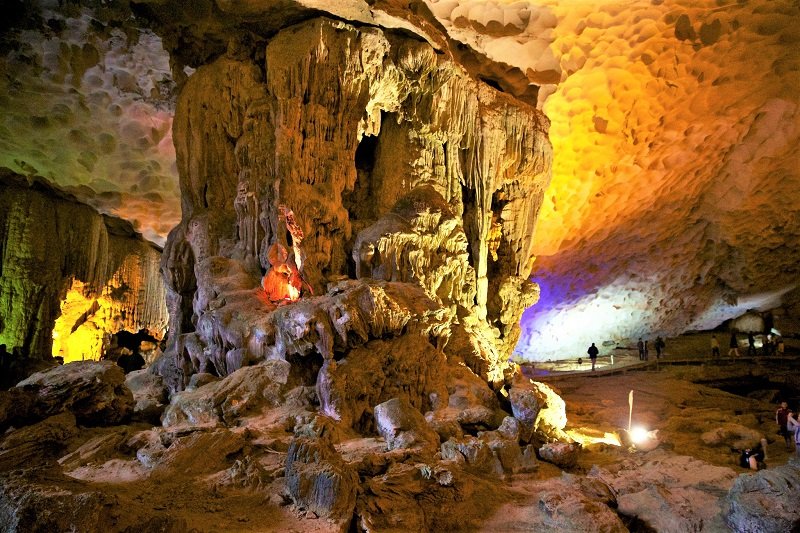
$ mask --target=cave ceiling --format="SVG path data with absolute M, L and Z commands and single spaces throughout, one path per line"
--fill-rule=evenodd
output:
M 542 300 L 523 317 L 523 337 L 517 349 L 531 359 L 562 355 L 591 342 L 710 328 L 751 308 L 796 307 L 800 249 L 800 7 L 795 1 L 555 1 L 428 0 L 427 5 L 455 43 L 463 43 L 461 59 L 472 71 L 497 87 L 539 106 L 552 121 L 553 173 L 534 238 L 534 278 L 542 286 Z M 171 63 L 166 48 L 180 48 L 175 32 L 163 24 L 152 29 L 123 2 L 12 2 L 2 28 L 0 107 L 0 166 L 26 176 L 41 176 L 105 213 L 110 213 L 133 222 L 145 237 L 160 245 L 180 219 L 181 199 L 171 133 L 177 87 L 197 66 L 198 53 L 212 53 L 226 43 L 214 27 L 199 28 L 209 36 L 203 48 L 188 43 Z M 220 9 L 224 17 L 239 10 L 259 10 L 264 2 L 194 2 L 198 20 L 203 9 Z M 282 14 L 270 20 L 301 18 L 323 2 L 271 2 Z M 341 17 L 369 23 L 368 3 L 358 1 L 337 2 Z M 160 2 L 132 3 L 135 13 L 158 9 Z M 176 27 L 189 27 L 191 9 L 175 16 Z

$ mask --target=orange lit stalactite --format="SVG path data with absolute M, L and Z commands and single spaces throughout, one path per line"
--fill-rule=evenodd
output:
M 276 304 L 291 302 L 299 300 L 303 286 L 311 292 L 311 288 L 304 280 L 302 276 L 303 265 L 300 244 L 304 237 L 304 233 L 295 219 L 293 211 L 284 205 L 279 205 L 279 227 L 284 226 L 291 236 L 291 254 L 284 245 L 279 242 L 273 243 L 268 252 L 268 259 L 271 267 L 262 280 L 262 286 L 269 300 Z

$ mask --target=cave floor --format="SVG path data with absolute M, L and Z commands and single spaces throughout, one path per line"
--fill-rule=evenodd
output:
M 621 433 L 628 423 L 629 392 L 633 391 L 632 424 L 658 430 L 659 447 L 645 453 L 625 447 L 602 443 L 585 445 L 576 466 L 565 471 L 541 460 L 535 472 L 501 478 L 483 475 L 481 481 L 497 487 L 493 496 L 476 501 L 476 514 L 452 531 L 542 531 L 571 530 L 562 524 L 549 526 L 541 511 L 555 498 L 564 505 L 563 489 L 583 477 L 596 476 L 618 491 L 618 497 L 643 494 L 654 487 L 698 504 L 683 511 L 703 525 L 700 531 L 724 531 L 722 500 L 738 475 L 752 473 L 737 466 L 738 454 L 731 450 L 759 434 L 769 439 L 767 468 L 785 464 L 793 454 L 786 451 L 782 442 L 775 442 L 774 404 L 765 391 L 747 398 L 694 382 L 720 380 L 747 374 L 745 361 L 732 365 L 652 366 L 627 372 L 565 375 L 549 381 L 565 400 L 569 430 L 586 434 Z M 190 531 L 282 531 L 311 532 L 336 531 L 340 527 L 323 518 L 296 510 L 281 497 L 286 444 L 269 438 L 252 440 L 259 463 L 257 469 L 243 468 L 239 457 L 225 455 L 227 440 L 258 430 L 259 419 L 241 420 L 238 427 L 219 430 L 220 440 L 186 449 L 169 461 L 170 469 L 148 473 L 133 457 L 95 457 L 95 461 L 68 472 L 112 497 L 128 517 L 165 515 L 183 520 Z M 368 452 L 383 447 L 380 439 L 360 437 L 337 446 L 344 456 Z M 641 516 L 673 512 L 668 505 L 654 501 L 626 511 Z M 109 433 L 120 429 L 105 429 L 97 433 Z M 576 521 L 573 530 L 584 528 Z

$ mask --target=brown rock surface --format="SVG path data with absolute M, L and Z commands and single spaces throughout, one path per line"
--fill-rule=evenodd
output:
M 71 412 L 80 424 L 92 426 L 99 425 L 112 425 L 126 422 L 133 412 L 134 400 L 131 392 L 126 385 L 123 371 L 115 363 L 108 361 L 86 361 L 57 366 L 49 370 L 36 373 L 17 384 L 15 388 L 30 396 L 30 408 L 33 416 L 41 418 L 67 411 Z

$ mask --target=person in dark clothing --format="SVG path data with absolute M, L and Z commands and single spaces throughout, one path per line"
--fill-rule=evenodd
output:
M 784 438 L 787 450 L 791 451 L 794 448 L 791 441 L 792 433 L 789 431 L 788 424 L 789 415 L 791 411 L 788 407 L 788 403 L 784 401 L 780 405 L 776 412 L 775 419 L 778 426 L 778 434 Z
M 773 355 L 773 347 L 772 338 L 771 334 L 766 334 L 763 339 L 763 355 L 766 356 Z
M 754 336 L 752 332 L 748 332 L 748 356 L 756 356 L 755 340 Z
M 596 360 L 598 356 L 599 352 L 598 348 L 595 345 L 595 343 L 592 343 L 590 347 L 588 348 L 587 352 L 590 358 L 592 366 L 592 371 L 596 370 L 595 369 Z
M 731 332 L 728 356 L 731 357 L 740 357 L 738 349 L 738 341 L 735 330 Z
M 759 463 L 763 463 L 765 457 L 763 451 L 758 448 L 753 449 L 747 448 L 741 452 L 740 459 L 740 466 L 743 468 L 747 468 L 753 470 L 759 470 Z
M 642 339 L 643 338 L 639 338 L 637 345 L 639 354 L 639 358 L 642 362 L 645 358 L 645 345 Z
M 665 349 L 665 343 L 663 339 L 659 336 L 658 336 L 655 341 L 656 355 L 658 360 L 659 358 L 660 360 L 664 347 Z

